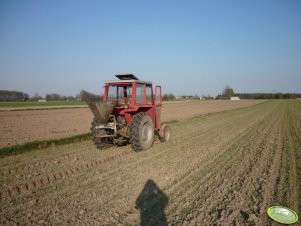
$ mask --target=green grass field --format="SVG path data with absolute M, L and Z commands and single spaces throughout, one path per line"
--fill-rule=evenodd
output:
M 82 101 L 75 100 L 73 101 L 56 101 L 38 102 L 34 102 L 30 101 L 26 102 L 0 102 L 0 107 L 24 107 L 41 106 L 64 106 L 69 105 L 67 106 L 74 105 L 86 105 L 86 103 Z

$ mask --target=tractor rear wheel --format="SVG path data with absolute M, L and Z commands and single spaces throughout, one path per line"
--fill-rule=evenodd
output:
M 130 127 L 130 142 L 132 146 L 132 148 L 136 151 L 146 150 L 150 148 L 153 144 L 154 138 L 154 127 L 153 120 L 146 114 L 142 112 L 136 114 L 133 118 L 133 120 Z
M 113 146 L 114 145 L 113 142 L 112 138 L 108 137 L 104 138 L 102 136 L 106 135 L 106 134 L 105 130 L 96 129 L 96 127 L 98 124 L 96 119 L 94 119 L 91 126 L 91 138 L 96 147 L 101 150 L 106 149 Z
M 160 133 L 160 138 L 159 138 L 162 143 L 168 142 L 170 139 L 171 134 L 171 130 L 169 126 L 165 124 L 161 126 Z

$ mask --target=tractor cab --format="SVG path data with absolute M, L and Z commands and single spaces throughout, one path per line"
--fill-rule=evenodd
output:
M 155 124 L 155 128 L 159 129 L 160 127 L 161 109 L 162 105 L 161 101 L 162 99 L 161 86 L 156 86 L 155 90 L 153 90 L 152 82 L 146 81 L 142 81 L 132 74 L 125 74 L 123 75 L 115 75 L 120 80 L 106 81 L 105 84 L 105 89 L 103 97 L 103 102 L 116 102 L 117 104 L 114 113 L 120 115 L 124 115 L 129 123 L 131 122 L 134 114 L 138 111 L 144 112 L 151 117 Z
M 152 86 L 152 82 L 138 80 L 134 75 L 130 74 L 124 75 L 117 75 L 115 76 L 121 80 L 106 81 L 105 86 L 105 92 L 103 96 L 103 102 L 110 101 L 117 101 L 119 105 L 125 105 L 146 104 L 154 104 Z M 160 97 L 157 99 L 161 101 L 161 92 L 159 93 Z

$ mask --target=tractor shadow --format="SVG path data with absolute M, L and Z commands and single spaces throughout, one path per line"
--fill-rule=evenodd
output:
M 142 226 L 151 225 L 168 225 L 166 217 L 164 210 L 166 206 L 168 203 L 168 198 L 164 192 L 159 189 L 159 188 L 153 180 L 148 180 L 144 186 L 143 190 L 141 192 L 136 200 L 136 208 L 140 210 L 140 216 L 141 224 Z

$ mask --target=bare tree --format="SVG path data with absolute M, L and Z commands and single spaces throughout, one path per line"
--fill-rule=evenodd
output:
M 171 93 L 167 94 L 164 94 L 163 97 L 163 101 L 171 101 L 175 100 L 175 95 Z
M 42 99 L 42 97 L 37 93 L 35 93 L 31 98 L 32 101 L 39 101 L 37 100 Z
M 12 91 L 4 90 L 0 90 L 0 100 L 1 102 L 5 102 L 22 101 L 27 101 L 29 99 L 29 95 L 26 93 L 18 91 Z
M 233 95 L 234 97 L 234 93 L 235 94 L 233 89 L 228 85 L 224 88 L 224 89 L 222 93 L 222 95 L 224 99 L 230 99 Z
M 45 100 L 46 99 L 48 101 L 56 101 L 61 99 L 61 95 L 59 94 L 53 93 L 51 94 L 46 94 Z

